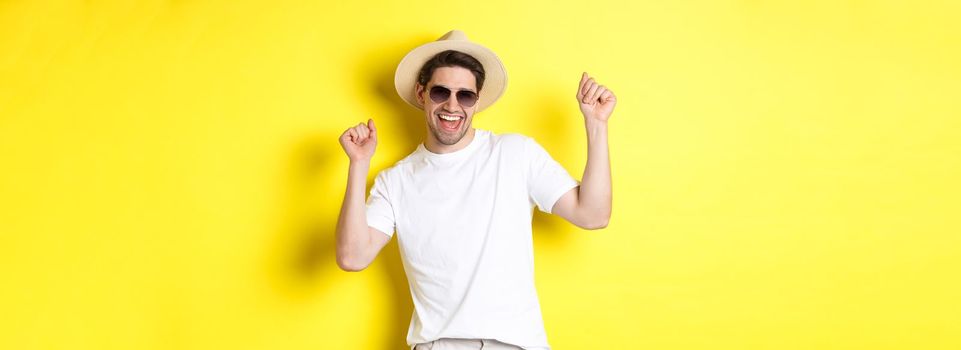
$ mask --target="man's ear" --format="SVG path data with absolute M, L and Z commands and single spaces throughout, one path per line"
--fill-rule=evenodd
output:
M 424 96 L 423 92 L 425 91 L 425 87 L 419 84 L 420 83 L 415 83 L 415 93 L 416 99 L 422 108 L 425 104 Z

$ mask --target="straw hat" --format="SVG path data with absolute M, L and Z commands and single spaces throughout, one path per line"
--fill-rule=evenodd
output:
M 400 62 L 395 73 L 395 89 L 404 101 L 420 110 L 424 108 L 418 101 L 415 94 L 418 73 L 426 62 L 438 53 L 448 50 L 455 50 L 468 54 L 478 60 L 485 69 L 485 78 L 477 104 L 478 112 L 493 104 L 504 92 L 507 80 L 506 71 L 500 59 L 489 49 L 468 40 L 464 32 L 457 30 L 452 30 L 435 41 L 419 46 L 408 53 Z

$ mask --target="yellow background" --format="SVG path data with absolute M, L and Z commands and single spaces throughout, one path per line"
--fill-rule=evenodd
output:
M 578 179 L 586 157 L 583 127 L 574 96 L 581 71 L 588 71 L 620 96 L 611 124 L 615 204 L 609 228 L 584 232 L 554 217 L 537 215 L 535 222 L 537 283 L 549 338 L 555 349 L 961 349 L 961 63 L 961 4 L 955 1 L 662 1 L 634 2 L 474 1 L 458 2 L 18 1 L 0 1 L 0 349 L 402 349 L 412 306 L 394 240 L 370 268 L 357 274 L 338 271 L 333 258 L 333 229 L 346 181 L 347 161 L 336 139 L 345 128 L 373 116 L 382 136 L 372 168 L 382 170 L 411 151 L 424 135 L 422 119 L 393 92 L 392 76 L 396 63 L 410 49 L 456 27 L 501 55 L 510 75 L 506 96 L 476 118 L 476 127 L 533 136 Z

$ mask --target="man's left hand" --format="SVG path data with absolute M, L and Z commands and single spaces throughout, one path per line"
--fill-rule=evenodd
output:
M 608 90 L 605 86 L 597 84 L 596 81 L 585 72 L 582 75 L 579 88 L 576 96 L 578 100 L 581 111 L 587 122 L 593 121 L 606 122 L 609 118 L 616 104 L 616 98 L 612 91 Z

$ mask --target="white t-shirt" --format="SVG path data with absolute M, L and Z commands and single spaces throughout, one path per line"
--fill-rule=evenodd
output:
M 549 349 L 534 283 L 534 261 L 531 223 L 534 205 L 548 214 L 559 197 L 579 184 L 532 138 L 515 134 L 497 135 L 479 128 L 469 146 L 455 152 L 443 154 L 432 153 L 421 144 L 414 152 L 377 176 L 367 202 L 367 225 L 390 235 L 397 232 L 400 251 L 414 303 L 414 309 L 406 343 L 413 345 L 443 338 L 493 339 L 528 349 Z

